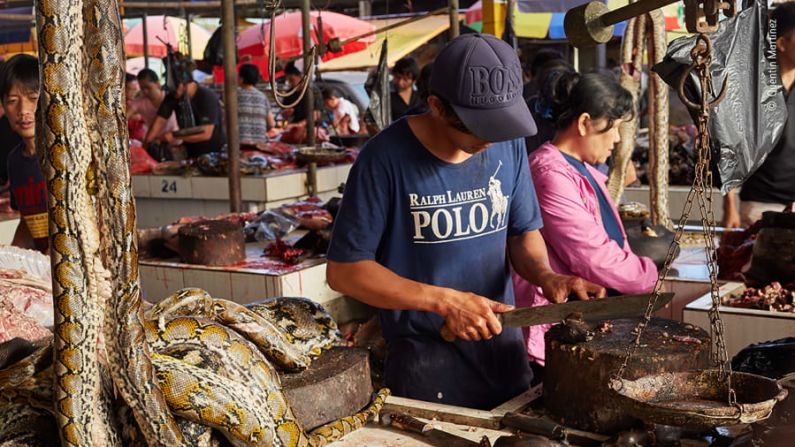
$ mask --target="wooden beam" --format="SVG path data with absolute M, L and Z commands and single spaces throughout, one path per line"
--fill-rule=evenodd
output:
M 382 412 L 398 412 L 407 414 L 411 416 L 426 419 L 432 419 L 461 425 L 479 427 L 497 430 L 501 427 L 501 417 L 496 416 L 490 411 L 479 410 L 422 401 L 393 396 L 386 399 Z

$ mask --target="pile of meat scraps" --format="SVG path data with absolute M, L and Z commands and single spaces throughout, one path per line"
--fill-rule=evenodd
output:
M 795 284 L 792 284 L 785 288 L 779 282 L 774 282 L 760 289 L 748 287 L 742 294 L 724 297 L 722 299 L 723 305 L 732 307 L 781 312 L 795 313 Z
M 53 301 L 51 289 L 51 285 L 38 278 L 32 276 L 22 270 L 0 269 L 0 344 L 17 337 L 33 342 L 51 335 L 50 329 L 53 325 Z

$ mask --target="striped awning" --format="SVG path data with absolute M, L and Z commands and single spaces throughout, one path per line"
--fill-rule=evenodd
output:
M 563 24 L 566 10 L 561 5 L 571 8 L 587 2 L 589 0 L 569 0 L 558 2 L 546 2 L 542 0 L 529 0 L 520 3 L 514 13 L 514 29 L 518 37 L 527 38 L 561 40 L 566 38 Z M 672 4 L 663 8 L 669 40 L 679 37 L 686 34 L 684 27 L 684 6 L 680 4 Z M 469 26 L 479 30 L 482 25 L 482 2 L 478 1 L 465 12 L 466 22 Z M 619 8 L 628 4 L 628 0 L 607 0 L 607 5 L 611 10 Z M 614 27 L 614 36 L 622 37 L 627 23 L 621 22 Z M 533 12 L 525 12 L 532 5 Z M 545 12 L 541 12 L 547 4 L 549 5 Z

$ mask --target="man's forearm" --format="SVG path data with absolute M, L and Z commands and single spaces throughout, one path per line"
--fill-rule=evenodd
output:
M 209 141 L 212 137 L 214 129 L 214 125 L 202 125 L 203 131 L 200 133 L 193 135 L 184 136 L 180 137 L 184 143 L 199 143 Z
M 524 233 L 523 235 L 510 237 L 508 240 L 508 248 L 510 260 L 514 270 L 523 278 L 529 282 L 536 285 L 541 285 L 543 277 L 550 274 L 554 274 L 549 263 L 547 249 L 540 231 L 535 230 Z
M 331 288 L 371 306 L 384 309 L 430 311 L 441 315 L 445 315 L 446 297 L 446 289 L 421 283 L 401 277 L 388 269 L 373 261 L 362 261 L 350 263 L 327 261 L 327 280 Z

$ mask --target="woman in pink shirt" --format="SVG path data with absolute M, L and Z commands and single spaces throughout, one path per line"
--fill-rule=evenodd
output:
M 619 138 L 618 125 L 633 113 L 632 95 L 611 77 L 595 73 L 582 75 L 572 72 L 557 72 L 547 78 L 542 89 L 542 101 L 548 115 L 555 122 L 556 132 L 553 140 L 542 145 L 529 156 L 530 167 L 544 222 L 542 231 L 548 250 L 551 267 L 558 273 L 575 275 L 600 285 L 617 294 L 634 294 L 650 292 L 657 278 L 657 269 L 651 259 L 637 256 L 630 249 L 617 210 L 606 189 L 606 177 L 592 166 L 605 162 Z M 539 289 L 514 274 L 513 279 L 517 306 L 537 306 L 550 304 Z M 530 360 L 543 367 L 544 361 L 544 334 L 550 327 L 546 325 L 525 328 Z

